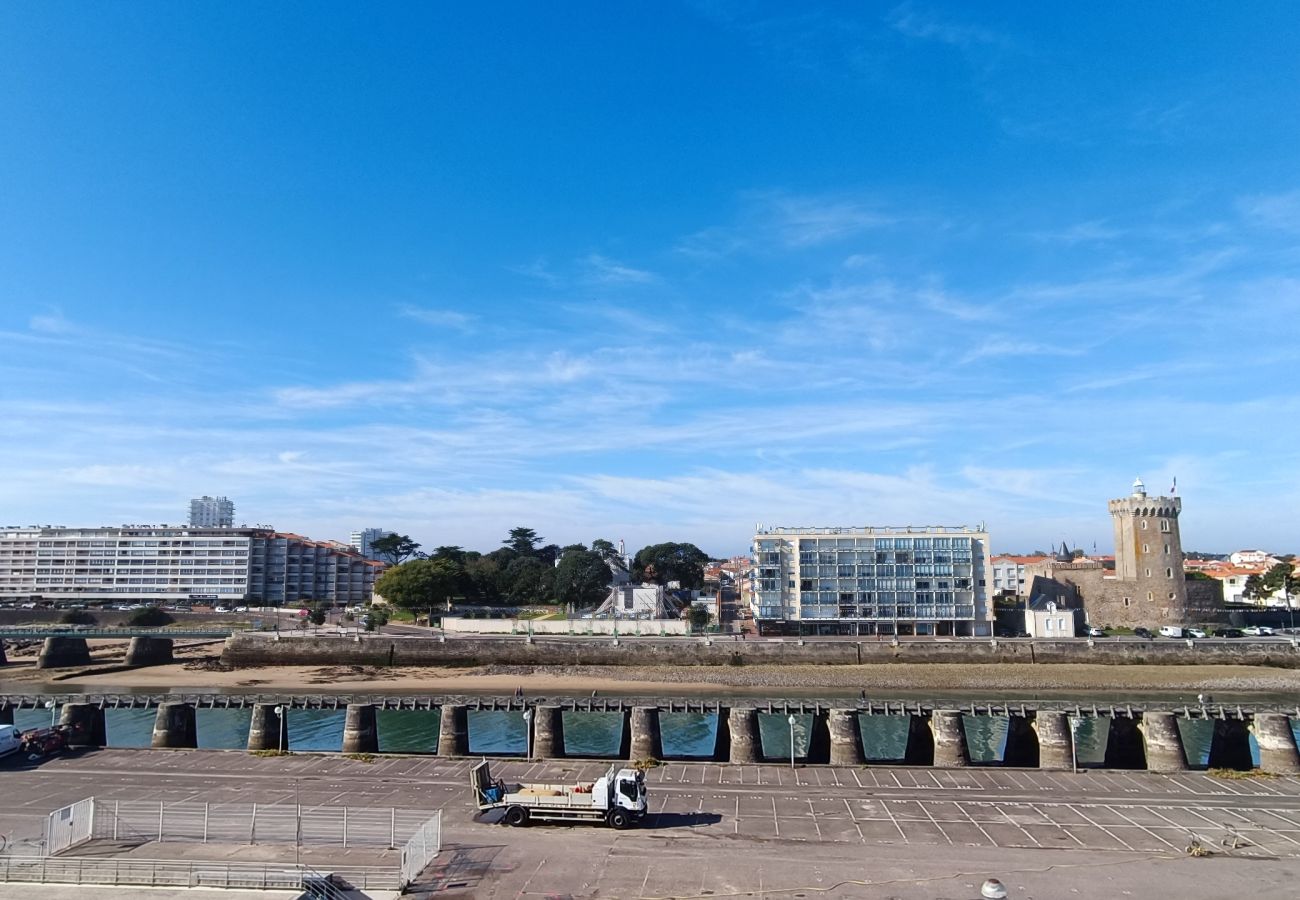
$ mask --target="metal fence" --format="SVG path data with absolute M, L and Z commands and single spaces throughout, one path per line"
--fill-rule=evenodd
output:
M 44 846 L 48 854 L 52 855 L 90 839 L 94 826 L 94 812 L 95 802 L 93 796 L 54 811 L 47 816 Z
M 140 885 L 300 890 L 312 872 L 308 867 L 293 864 L 152 860 L 129 857 L 38 857 L 0 856 L 0 882 L 66 883 L 108 885 Z M 334 876 L 362 890 L 400 890 L 403 886 L 399 870 L 395 867 L 330 867 Z
M 441 810 L 421 825 L 402 848 L 401 855 L 401 876 L 403 889 L 414 881 L 422 870 L 433 861 L 441 850 Z
M 147 801 L 96 801 L 92 838 L 166 842 L 249 844 L 272 843 L 314 846 L 362 847 L 398 849 L 436 815 L 427 811 L 279 804 L 202 803 L 198 802 L 166 803 Z

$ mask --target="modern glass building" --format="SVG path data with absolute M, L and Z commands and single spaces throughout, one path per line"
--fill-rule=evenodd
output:
M 962 527 L 779 527 L 758 529 L 752 544 L 753 586 L 750 605 L 761 632 L 815 635 L 915 635 L 992 636 L 993 613 L 986 584 L 990 566 L 988 532 Z

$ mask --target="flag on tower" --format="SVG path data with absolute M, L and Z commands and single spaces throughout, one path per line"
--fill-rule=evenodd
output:
M 1177 481 L 1176 476 L 1174 476 L 1171 488 L 1171 496 L 1176 495 L 1177 491 Z

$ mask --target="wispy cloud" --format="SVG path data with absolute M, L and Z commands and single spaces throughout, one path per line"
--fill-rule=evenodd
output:
M 470 332 L 474 329 L 478 320 L 477 316 L 454 310 L 426 308 L 409 305 L 403 305 L 399 310 L 399 314 L 403 317 L 434 326 L 451 329 L 463 332 Z
M 934 41 L 964 49 L 974 46 L 990 46 L 1001 47 L 1009 45 L 1010 41 L 1007 37 L 991 29 L 975 24 L 958 22 L 944 17 L 935 11 L 921 8 L 915 3 L 907 2 L 896 7 L 887 15 L 886 20 L 892 28 L 905 36 L 920 40 Z
M 1001 338 L 991 338 L 983 341 L 961 356 L 959 361 L 963 364 L 1004 357 L 1048 356 L 1071 357 L 1080 356 L 1085 352 L 1083 348 L 1075 346 L 1057 346 L 1031 341 Z
M 658 275 L 647 270 L 635 268 L 619 261 L 593 252 L 582 260 L 584 270 L 583 277 L 587 282 L 599 285 L 650 284 L 658 280 Z
M 1238 202 L 1238 209 L 1249 220 L 1259 225 L 1288 232 L 1300 233 L 1300 189 L 1281 193 L 1258 195 L 1241 198 Z
M 821 246 L 896 224 L 898 218 L 859 198 L 847 195 L 806 195 L 777 190 L 747 192 L 742 198 L 742 207 L 736 223 L 702 229 L 680 239 L 674 249 L 683 256 L 704 260 L 720 258 L 742 251 L 778 248 L 792 252 Z

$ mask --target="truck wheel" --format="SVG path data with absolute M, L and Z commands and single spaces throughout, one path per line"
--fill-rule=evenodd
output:
M 621 809 L 611 810 L 608 816 L 608 822 L 611 827 L 621 830 L 627 828 L 630 823 L 630 819 L 627 813 Z
M 512 806 L 507 809 L 504 820 L 507 825 L 517 827 L 526 825 L 528 822 L 528 812 L 525 808 L 517 806 Z

